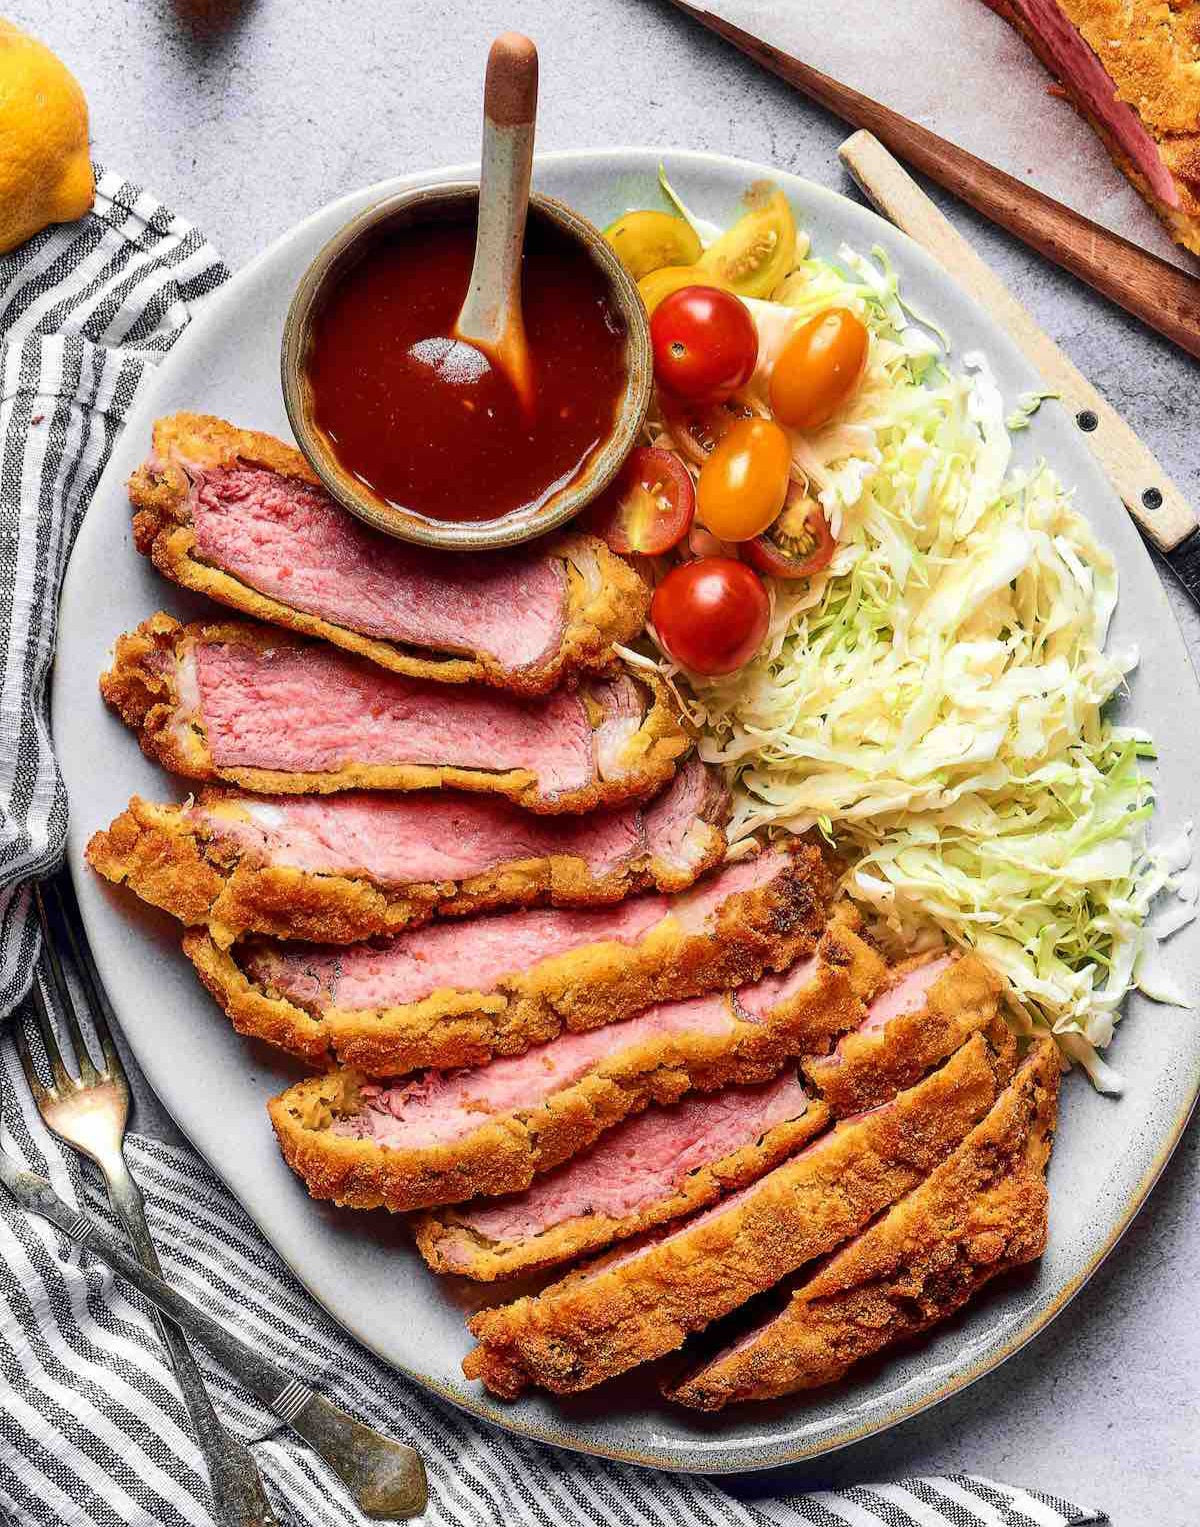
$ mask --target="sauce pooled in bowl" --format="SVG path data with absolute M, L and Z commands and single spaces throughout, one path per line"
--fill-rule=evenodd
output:
M 528 418 L 509 380 L 479 350 L 449 337 L 467 290 L 474 256 L 475 220 L 436 221 L 382 231 L 331 287 L 314 317 L 306 367 L 314 420 L 342 467 L 382 501 L 435 521 L 483 521 L 544 502 L 583 471 L 593 453 L 611 435 L 626 381 L 626 331 L 603 273 L 576 241 L 531 208 L 526 230 L 522 284 L 524 321 L 534 374 L 534 408 Z

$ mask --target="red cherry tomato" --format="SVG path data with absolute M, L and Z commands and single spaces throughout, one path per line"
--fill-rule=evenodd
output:
M 696 464 L 702 465 L 718 443 L 738 420 L 758 417 L 747 405 L 730 400 L 722 404 L 699 404 L 686 402 L 660 390 L 657 398 L 665 426 L 678 449 Z
M 696 673 L 709 676 L 728 674 L 743 666 L 760 648 L 769 624 L 769 597 L 759 577 L 741 562 L 725 557 L 707 557 L 676 566 L 655 589 L 650 616 L 662 646 L 676 662 Z
M 691 525 L 695 507 L 695 489 L 690 475 L 677 454 L 661 448 L 640 447 L 633 450 L 615 479 L 590 509 L 587 523 L 618 554 L 660 555 L 684 539 Z
M 765 532 L 744 544 L 741 549 L 746 561 L 764 574 L 785 580 L 807 578 L 826 567 L 832 559 L 836 544 L 822 508 L 797 485 L 791 485 L 784 509 Z
M 725 400 L 752 377 L 757 359 L 759 337 L 747 307 L 735 295 L 712 287 L 688 286 L 666 296 L 653 313 L 650 326 L 656 377 L 661 386 L 685 400 L 716 403 Z
M 859 386 L 869 358 L 869 334 L 862 322 L 847 309 L 833 308 L 820 313 L 799 328 L 783 348 L 772 370 L 769 387 L 772 412 L 784 424 L 802 431 L 814 431 L 828 422 L 846 403 Z

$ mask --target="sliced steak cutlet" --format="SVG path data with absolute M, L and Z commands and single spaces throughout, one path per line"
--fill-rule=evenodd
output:
M 525 1054 L 459 1074 L 429 1073 L 404 1083 L 372 1083 L 347 1068 L 299 1083 L 271 1102 L 270 1115 L 286 1160 L 304 1179 L 312 1195 L 353 1207 L 404 1210 L 522 1191 L 540 1174 L 565 1161 L 651 1102 L 671 1104 L 692 1090 L 714 1091 L 730 1084 L 766 1082 L 822 1032 L 831 1038 L 860 1021 L 865 1001 L 883 972 L 879 957 L 853 932 L 854 917 L 839 912 L 823 935 L 816 953 L 782 977 L 772 976 L 739 991 L 665 1003 L 619 1024 L 562 1037 Z M 815 1132 L 829 1121 L 827 1109 L 813 1103 L 799 1127 Z
M 564 1261 L 703 1208 L 728 1191 L 754 1181 L 799 1146 L 789 1128 L 772 1127 L 776 1109 L 798 1094 L 798 1083 L 783 1076 L 770 1089 L 734 1088 L 713 1098 L 686 1101 L 669 1110 L 655 1109 L 604 1136 L 594 1147 L 504 1203 L 443 1209 L 423 1217 L 416 1234 L 419 1247 L 431 1267 L 488 1281 Z M 985 1030 L 1002 1066 L 1015 1063 L 1015 1040 L 999 1017 L 998 983 L 974 956 L 959 961 L 947 957 L 903 964 L 883 979 L 884 1000 L 876 992 L 862 1025 L 842 1037 L 841 1045 L 871 1029 L 870 1043 L 845 1065 L 831 1069 L 834 1084 L 821 1100 L 835 1118 L 884 1102 L 925 1075 L 977 1031 Z M 812 1056 L 825 1053 L 836 1036 L 826 1031 L 813 1033 L 803 1065 L 818 1082 L 827 1070 Z M 926 1005 L 925 994 L 935 991 L 939 1000 Z M 904 1020 L 919 1009 L 920 1022 Z M 847 1086 L 846 1073 L 859 1079 Z
M 686 1338 L 859 1232 L 875 1216 L 913 1188 L 954 1149 L 992 1105 L 1001 1086 L 994 1054 L 983 1035 L 974 1035 L 938 1072 L 879 1108 L 845 1121 L 763 1178 L 675 1229 L 653 1233 L 572 1273 L 537 1295 L 478 1313 L 468 1324 L 480 1343 L 463 1362 L 463 1372 L 502 1397 L 515 1397 L 532 1384 L 560 1394 L 577 1392 L 679 1348 Z
M 151 458 L 129 481 L 136 545 L 168 579 L 242 612 L 308 636 L 316 636 L 406 677 L 445 682 L 491 684 L 526 694 L 545 693 L 572 671 L 608 668 L 613 662 L 612 643 L 628 641 L 642 629 L 650 595 L 646 583 L 598 538 L 575 532 L 517 550 L 474 555 L 425 549 L 389 538 L 358 522 L 329 496 L 299 451 L 266 434 L 242 430 L 211 416 L 181 413 L 156 421 Z
M 655 1106 L 609 1131 L 590 1149 L 532 1183 L 526 1192 L 491 1203 L 445 1208 L 419 1217 L 414 1227 L 417 1246 L 434 1271 L 491 1282 L 563 1263 L 704 1208 L 725 1194 L 753 1182 L 808 1142 L 825 1123 L 825 1111 L 811 1101 L 794 1066 L 764 1085 L 729 1087 L 713 1095 L 692 1097 L 665 1108 Z
M 839 1116 L 870 1108 L 916 1081 L 960 1046 L 973 1033 L 988 1027 L 998 1016 L 1001 981 L 976 954 L 960 956 L 945 952 L 921 956 L 894 968 L 886 985 L 872 1000 L 863 1024 L 841 1038 L 832 1054 L 805 1059 L 805 1072 L 811 1083 Z
M 933 1326 L 957 1310 L 996 1275 L 1041 1256 L 1045 1246 L 1048 1202 L 1045 1174 L 1055 1128 L 1060 1069 L 1053 1042 L 1036 1043 L 1007 1089 L 960 1146 L 922 1183 L 796 1289 L 786 1307 L 665 1390 L 669 1397 L 694 1408 L 717 1411 L 730 1403 L 774 1397 L 835 1382 L 856 1362 Z
M 224 787 L 206 787 L 195 802 L 159 805 L 135 797 L 109 828 L 92 836 L 85 855 L 92 868 L 190 926 L 205 926 L 221 949 L 249 933 L 344 944 L 423 924 L 436 914 L 458 916 L 504 906 L 545 905 L 564 907 L 612 903 L 648 886 L 671 893 L 685 888 L 723 857 L 728 797 L 716 773 L 692 757 L 660 797 L 644 808 L 632 804 L 575 817 L 548 818 L 531 814 L 502 800 L 442 791 L 431 796 L 358 792 L 316 797 L 261 797 Z
M 775 850 L 723 867 L 697 886 L 672 898 L 649 893 L 608 908 L 525 910 L 412 929 L 378 945 L 315 946 L 254 940 L 222 952 L 205 931 L 186 933 L 183 946 L 204 982 L 239 1031 L 265 1039 L 312 1060 L 336 1059 L 374 1075 L 394 1076 L 428 1066 L 443 1069 L 484 1063 L 494 1055 L 515 1055 L 566 1030 L 592 1030 L 631 1016 L 655 1003 L 733 986 L 812 953 L 826 923 L 833 878 L 819 849 L 799 844 L 793 853 Z
M 444 786 L 503 796 L 536 812 L 579 812 L 648 797 L 667 783 L 690 743 L 665 688 L 655 676 L 624 669 L 539 699 L 525 699 L 474 686 L 445 685 L 386 672 L 361 659 L 251 623 L 185 626 L 161 612 L 117 640 L 113 667 L 100 677 L 101 693 L 135 731 L 146 754 L 177 774 L 201 781 L 225 780 L 257 793 L 320 794 L 359 788 L 413 790 Z
M 1154 0 L 984 0 L 1019 31 L 1048 70 L 1058 78 L 1069 100 L 1100 136 L 1116 164 L 1149 203 L 1179 244 L 1200 254 L 1200 82 L 1197 75 L 1197 21 L 1193 4 L 1161 4 Z

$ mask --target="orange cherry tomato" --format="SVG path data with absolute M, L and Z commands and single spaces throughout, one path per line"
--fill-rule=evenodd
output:
M 612 484 L 605 490 L 588 512 L 587 523 L 618 554 L 660 555 L 681 541 L 691 527 L 695 504 L 695 493 L 691 476 L 678 455 L 662 448 L 640 447 L 633 450 Z
M 768 629 L 770 605 L 766 589 L 757 575 L 743 563 L 728 557 L 706 557 L 676 566 L 657 587 L 651 604 L 651 619 L 661 644 L 675 661 L 695 673 L 712 676 L 730 673 L 743 666 L 759 649 Z
M 735 422 L 714 447 L 700 471 L 697 489 L 697 515 L 703 525 L 722 541 L 744 542 L 760 534 L 776 519 L 784 504 L 790 480 L 791 446 L 786 432 L 772 420 L 755 418 Z
M 842 408 L 859 386 L 868 361 L 869 331 L 853 313 L 840 307 L 820 313 L 800 327 L 784 346 L 771 372 L 769 390 L 772 413 L 785 425 L 803 431 L 813 431 L 824 425 Z

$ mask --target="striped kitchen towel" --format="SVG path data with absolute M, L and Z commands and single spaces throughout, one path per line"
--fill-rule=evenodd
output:
M 22 884 L 53 867 L 62 854 L 67 804 L 51 748 L 44 692 L 54 644 L 57 592 L 74 536 L 145 371 L 181 334 L 197 304 L 227 276 L 224 265 L 198 232 L 119 176 L 100 173 L 95 211 L 80 223 L 48 231 L 0 262 L 0 653 L 0 1015 L 11 1013 L 28 987 L 38 942 Z M 1095 1512 L 967 1475 L 901 1482 L 755 1504 L 736 1502 L 711 1481 L 649 1472 L 548 1449 L 495 1431 L 418 1388 L 372 1357 L 312 1303 L 219 1182 L 193 1152 L 133 1136 L 128 1146 L 168 1279 L 283 1365 L 364 1420 L 418 1446 L 428 1463 L 432 1497 L 425 1521 L 435 1527 L 751 1527 L 807 1523 L 830 1527 L 1052 1527 L 1105 1520 Z M 0 1222 L 0 1515 L 23 1527 L 212 1527 L 207 1484 L 187 1418 L 145 1306 L 45 1222 L 28 1217 L 2 1195 Z M 281 1521 L 292 1527 L 344 1527 L 363 1520 L 322 1463 L 201 1353 L 216 1406 L 229 1426 L 253 1447 Z M 47 1134 L 34 1110 L 8 1033 L 0 1041 L 0 1144 L 115 1229 L 100 1182 Z

